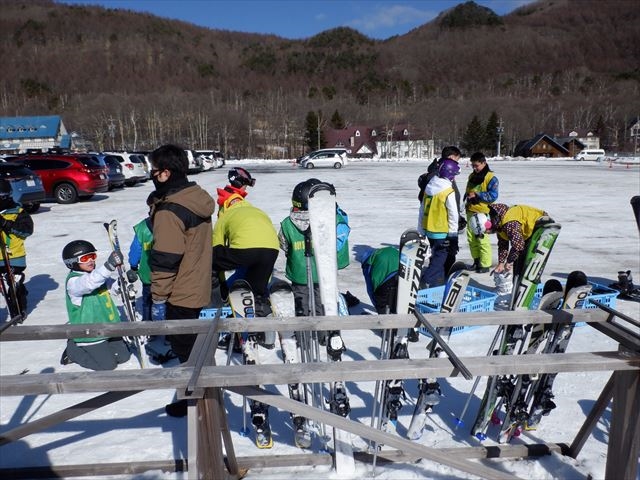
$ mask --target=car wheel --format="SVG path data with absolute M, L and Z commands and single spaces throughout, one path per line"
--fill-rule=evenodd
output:
M 66 183 L 62 183 L 55 188 L 54 192 L 54 196 L 57 202 L 61 204 L 70 204 L 76 202 L 78 196 L 77 192 L 75 188 L 72 184 Z
M 40 203 L 38 202 L 33 202 L 35 203 L 31 203 L 24 205 L 24 209 L 29 213 L 34 213 L 38 211 L 40 207 Z
M 314 168 L 314 164 L 310 162 L 307 162 L 305 166 L 306 169 L 312 169 Z
M 334 162 L 334 168 L 337 169 L 338 169 L 342 168 L 342 164 L 340 162 L 336 162 L 335 164 Z

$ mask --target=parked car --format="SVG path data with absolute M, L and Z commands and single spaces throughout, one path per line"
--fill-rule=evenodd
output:
M 122 167 L 119 161 L 114 157 L 109 155 L 101 154 L 96 154 L 96 156 L 101 163 L 107 168 L 108 172 L 107 171 L 109 185 L 108 190 L 110 191 L 116 188 L 124 188 L 126 178 L 122 171 Z
M 225 163 L 224 155 L 220 151 L 216 150 L 196 150 L 195 155 L 201 159 L 203 166 L 203 171 L 206 171 L 223 167 Z
M 23 165 L 18 163 L 0 161 L 0 178 L 4 178 L 10 182 L 12 189 L 12 195 L 15 202 L 20 203 L 28 213 L 35 213 L 39 208 L 41 202 L 45 200 L 45 190 L 41 179 L 37 174 Z
M 311 169 L 318 167 L 332 167 L 336 169 L 342 168 L 346 162 L 346 150 L 341 151 L 331 150 L 329 150 L 312 152 L 307 158 L 302 160 L 300 164 L 301 168 Z
M 201 157 L 194 153 L 194 151 L 189 149 L 185 150 L 187 155 L 188 161 L 188 173 L 193 174 L 202 172 L 204 168 Z
M 107 169 L 102 166 L 95 155 L 83 154 L 32 154 L 10 157 L 11 161 L 25 166 L 39 175 L 44 186 L 46 197 L 55 199 L 58 203 L 65 204 L 75 203 L 80 198 L 89 198 L 95 194 L 108 191 L 108 178 Z
M 605 157 L 605 151 L 602 149 L 584 149 L 577 154 L 574 158 L 575 160 L 582 161 L 586 160 L 591 161 L 595 161 L 599 159 L 599 157 Z
M 296 159 L 296 164 L 300 164 L 304 161 L 310 158 L 314 158 L 316 156 L 323 156 L 328 153 L 336 153 L 340 155 L 344 155 L 343 159 L 345 158 L 348 152 L 346 148 L 335 147 L 337 148 L 329 148 L 316 150 L 301 156 Z
M 107 162 L 106 157 L 113 157 L 119 162 L 122 168 L 122 172 L 125 176 L 125 186 L 132 186 L 147 179 L 147 173 L 145 170 L 145 162 L 141 155 L 124 152 L 104 152 L 105 158 L 105 163 Z

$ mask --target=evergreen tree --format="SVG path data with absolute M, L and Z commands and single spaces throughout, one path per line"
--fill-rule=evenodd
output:
M 474 116 L 464 132 L 461 144 L 464 149 L 470 154 L 478 150 L 482 150 L 486 143 L 485 134 L 485 130 L 477 116 Z
M 497 114 L 494 110 L 490 115 L 485 128 L 485 144 L 484 146 L 485 154 L 495 154 L 497 150 L 498 135 L 497 131 L 499 126 L 499 119 Z
M 332 128 L 335 129 L 343 129 L 345 126 L 344 121 L 341 116 L 337 110 L 335 110 L 331 118 L 330 123 Z
M 312 151 L 320 148 L 323 148 L 326 143 L 322 129 L 321 112 L 309 111 L 305 119 L 304 142 Z

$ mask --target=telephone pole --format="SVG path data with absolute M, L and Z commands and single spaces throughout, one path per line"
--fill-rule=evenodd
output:
M 499 121 L 498 127 L 496 128 L 497 136 L 497 157 L 501 157 L 501 138 L 504 132 L 503 122 L 501 118 Z

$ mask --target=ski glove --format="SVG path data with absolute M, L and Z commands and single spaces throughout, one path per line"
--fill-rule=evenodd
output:
M 459 217 L 458 226 L 458 231 L 462 231 L 466 228 L 467 224 L 467 222 L 465 218 L 461 216 Z
M 166 301 L 158 301 L 154 300 L 152 304 L 151 311 L 151 317 L 152 321 L 158 321 L 165 320 L 166 314 Z
M 116 270 L 117 267 L 122 265 L 124 259 L 122 253 L 117 250 L 113 250 L 104 264 L 104 265 L 108 270 L 112 272 Z
M 126 277 L 128 282 L 131 283 L 135 283 L 138 279 L 138 275 L 136 271 L 132 269 L 131 269 L 126 272 Z

